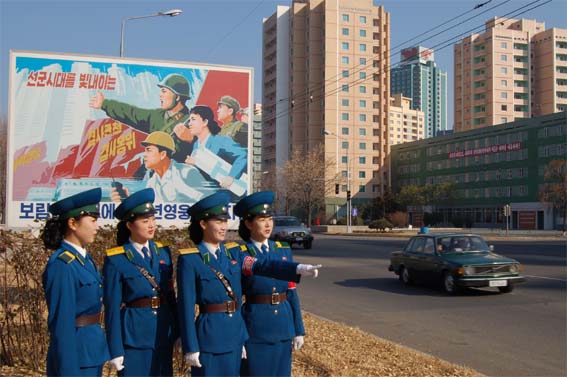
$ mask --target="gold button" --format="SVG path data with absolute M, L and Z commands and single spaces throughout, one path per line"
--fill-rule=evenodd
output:
M 152 313 L 155 315 L 157 315 L 157 311 L 156 310 L 152 310 Z
M 99 284 L 99 288 L 102 288 L 102 284 Z
M 229 313 L 228 316 L 231 317 L 234 315 L 231 313 Z
M 273 287 L 272 290 L 274 292 L 276 292 L 276 287 Z
M 278 314 L 278 310 L 276 310 L 278 309 L 274 310 L 274 314 L 277 315 Z

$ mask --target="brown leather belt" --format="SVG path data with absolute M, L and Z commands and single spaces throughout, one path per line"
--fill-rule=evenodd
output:
M 139 298 L 141 299 L 134 300 L 128 303 L 126 303 L 126 307 L 135 308 L 149 308 L 156 309 L 160 307 L 161 303 L 160 297 L 158 296 L 152 296 L 154 297 Z
M 270 295 L 260 295 L 246 296 L 246 302 L 253 304 L 266 304 L 277 305 L 287 300 L 287 293 L 274 293 Z
M 103 312 L 93 314 L 80 316 L 75 319 L 75 327 L 82 327 L 97 324 L 101 324 L 103 320 Z
M 218 313 L 222 312 L 227 313 L 234 313 L 238 308 L 238 302 L 234 301 L 226 301 L 219 304 L 215 304 L 199 305 L 199 309 L 200 313 Z

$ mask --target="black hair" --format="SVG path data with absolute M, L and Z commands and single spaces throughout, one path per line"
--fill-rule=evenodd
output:
M 214 113 L 210 107 L 201 105 L 197 105 L 190 110 L 190 114 L 195 114 L 200 116 L 204 120 L 208 121 L 207 125 L 211 134 L 215 135 L 219 133 L 221 129 L 217 122 L 214 119 Z
M 204 233 L 203 230 L 200 225 L 200 220 L 195 219 L 191 221 L 191 222 L 188 229 L 189 234 L 189 238 L 193 241 L 195 245 L 197 245 L 201 243 L 204 237 Z
M 59 248 L 63 240 L 65 235 L 68 230 L 68 226 L 67 219 L 61 219 L 50 218 L 46 222 L 40 236 L 43 241 L 44 245 L 47 249 L 52 249 L 54 250 Z
M 160 152 L 165 151 L 168 158 L 171 159 L 174 152 L 169 149 L 165 147 L 153 144 L 153 145 L 157 147 L 159 153 Z
M 143 218 L 155 216 L 155 213 L 147 213 L 138 215 L 131 217 L 126 220 L 122 220 L 118 223 L 117 228 L 116 240 L 118 247 L 128 243 L 132 232 L 128 229 L 127 224 L 128 222 L 132 223 L 141 218 Z
M 240 221 L 238 231 L 239 236 L 246 242 L 250 242 L 251 236 L 251 232 L 249 228 L 247 227 L 245 223 L 246 219 L 243 219 L 243 217 Z

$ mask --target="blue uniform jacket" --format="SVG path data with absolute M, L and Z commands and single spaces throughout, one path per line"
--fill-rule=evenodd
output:
M 98 366 L 110 359 L 103 330 L 99 324 L 80 327 L 75 327 L 75 319 L 80 316 L 99 313 L 102 308 L 102 279 L 90 255 L 84 259 L 73 246 L 63 241 L 60 248 L 55 251 L 48 260 L 42 279 L 48 308 L 48 327 L 50 334 L 50 339 L 47 362 L 47 368 L 49 372 L 62 376 L 75 376 L 80 375 L 80 368 Z
M 245 172 L 247 165 L 247 149 L 242 147 L 229 137 L 221 135 L 216 135 L 210 134 L 205 143 L 206 148 L 226 161 L 232 164 L 232 168 L 230 169 L 229 176 L 238 179 Z M 200 141 L 196 141 L 193 150 L 197 149 Z
M 232 351 L 242 345 L 247 340 L 248 336 L 240 310 L 242 293 L 241 278 L 244 273 L 252 273 L 273 276 L 288 281 L 299 281 L 300 276 L 296 274 L 296 263 L 288 263 L 263 259 L 256 260 L 241 252 L 241 246 L 233 242 L 220 246 L 222 256 L 220 262 L 211 255 L 203 243 L 199 244 L 197 248 L 180 250 L 177 268 L 178 304 L 181 336 L 183 352 L 199 352 L 220 353 Z M 202 313 L 194 321 L 195 304 L 201 305 L 222 303 L 231 300 L 222 283 L 210 268 L 209 264 L 225 275 L 238 299 L 240 308 L 234 313 Z
M 242 312 L 249 335 L 248 343 L 272 343 L 292 339 L 296 336 L 305 334 L 298 295 L 294 283 L 269 277 L 252 275 L 242 277 L 243 292 L 245 296 L 262 295 L 268 295 L 287 292 L 287 300 L 277 305 L 267 304 L 245 304 Z M 277 261 L 293 261 L 291 249 L 287 243 L 269 241 L 269 251 L 266 255 L 258 251 L 252 242 L 247 244 L 247 251 L 242 251 L 246 254 L 258 258 L 264 258 Z
M 149 241 L 150 249 L 152 254 L 151 263 L 145 260 L 134 248 L 130 243 L 108 250 L 103 267 L 103 273 L 105 281 L 104 288 L 105 322 L 111 358 L 124 355 L 124 346 L 142 349 L 158 349 L 174 342 L 176 335 L 176 315 L 175 300 L 173 288 L 173 268 L 169 248 L 158 242 Z M 161 304 L 158 310 L 149 307 L 137 308 L 122 305 L 141 298 L 147 298 L 160 295 L 136 267 L 137 265 L 144 268 L 154 277 L 161 290 Z

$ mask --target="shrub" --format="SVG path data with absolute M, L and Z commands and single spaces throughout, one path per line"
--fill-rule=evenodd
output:
M 393 228 L 393 226 L 391 222 L 384 218 L 374 220 L 369 224 L 369 228 L 372 229 L 379 229 L 377 230 L 383 231 L 387 228 Z

